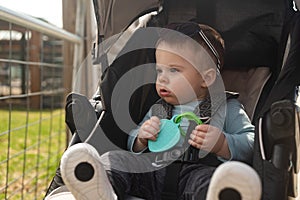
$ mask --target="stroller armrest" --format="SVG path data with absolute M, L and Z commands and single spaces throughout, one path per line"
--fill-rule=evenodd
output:
M 85 96 L 75 93 L 70 93 L 67 97 L 65 109 L 66 114 L 65 117 L 65 121 L 67 125 L 72 133 L 73 135 L 78 130 L 89 133 L 91 132 L 90 128 L 94 126 L 96 122 L 98 117 L 99 117 L 103 110 L 101 101 L 100 100 L 95 98 L 91 100 L 88 100 Z M 92 114 L 94 111 L 95 115 Z

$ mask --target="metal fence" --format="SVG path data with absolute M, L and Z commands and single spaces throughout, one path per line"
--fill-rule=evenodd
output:
M 38 19 L 17 13 L 0 6 L 0 150 L 0 199 L 42 199 L 59 163 L 60 157 L 66 147 L 66 129 L 64 121 L 64 66 L 63 48 L 65 43 L 71 44 L 75 50 L 82 44 L 81 38 L 66 31 L 58 28 Z

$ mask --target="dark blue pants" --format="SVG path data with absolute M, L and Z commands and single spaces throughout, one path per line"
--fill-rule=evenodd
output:
M 149 200 L 160 200 L 164 185 L 166 171 L 166 167 L 155 167 L 152 165 L 153 159 L 151 156 L 147 156 L 136 155 L 122 151 L 116 151 L 107 153 L 101 156 L 101 161 L 105 168 L 110 181 L 117 194 L 119 199 L 123 199 L 125 194 L 135 196 Z M 188 163 L 182 165 L 178 175 L 173 174 L 175 182 L 178 176 L 178 189 L 177 194 L 179 200 L 190 200 L 194 199 L 205 200 L 210 180 L 213 173 L 216 167 L 209 166 L 199 163 Z

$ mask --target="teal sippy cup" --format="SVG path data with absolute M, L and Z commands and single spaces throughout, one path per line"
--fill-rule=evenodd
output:
M 193 112 L 186 112 L 179 115 L 174 115 L 170 120 L 168 119 L 161 119 L 160 122 L 160 131 L 156 140 L 155 141 L 149 140 L 148 141 L 148 147 L 151 152 L 162 152 L 170 149 L 176 145 L 179 142 L 181 135 L 183 136 L 187 135 L 181 130 L 180 125 L 182 118 L 186 118 L 190 120 L 194 120 L 198 125 L 203 123 L 202 122 Z

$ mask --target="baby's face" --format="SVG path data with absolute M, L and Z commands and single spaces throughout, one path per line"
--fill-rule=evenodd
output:
M 205 82 L 202 77 L 200 73 L 192 64 L 182 57 L 177 54 L 171 52 L 166 50 L 156 49 L 156 60 L 157 64 L 156 68 L 157 74 L 156 85 L 156 89 L 159 96 L 167 102 L 173 105 L 183 104 L 199 99 L 203 99 L 207 94 L 207 88 Z

